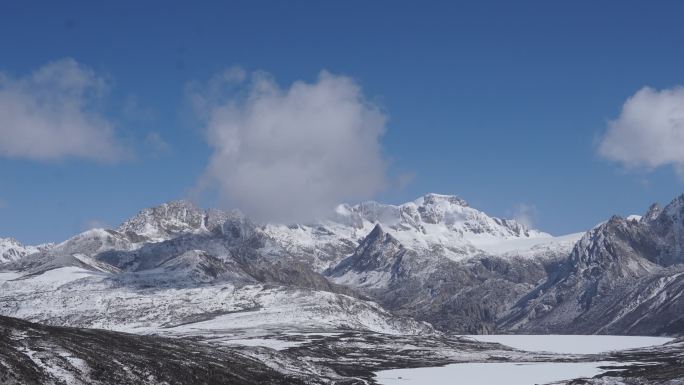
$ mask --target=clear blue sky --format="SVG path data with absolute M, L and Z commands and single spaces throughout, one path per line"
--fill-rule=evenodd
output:
M 347 75 L 360 84 L 365 95 L 383 107 L 389 119 L 381 144 L 393 175 L 408 173 L 416 175 L 406 187 L 391 187 L 375 198 L 397 204 L 428 192 L 457 194 L 491 215 L 511 216 L 520 204 L 536 207 L 535 227 L 557 234 L 584 230 L 613 214 L 641 213 L 654 201 L 666 202 L 684 191 L 684 183 L 668 165 L 651 170 L 629 170 L 598 155 L 597 146 L 609 120 L 617 118 L 625 100 L 644 86 L 665 89 L 684 84 L 684 3 L 676 1 L 471 2 L 317 1 L 171 2 L 167 1 L 123 2 L 60 2 L 4 1 L 0 6 L 0 72 L 19 79 L 50 62 L 69 57 L 107 79 L 112 89 L 100 108 L 135 154 L 132 159 L 110 165 L 72 157 L 51 162 L 0 156 L 0 236 L 12 236 L 28 243 L 61 240 L 97 222 L 113 226 L 145 207 L 189 195 L 208 163 L 211 149 L 190 110 L 185 90 L 189 81 L 205 82 L 222 69 L 233 66 L 270 72 L 284 88 L 296 80 L 314 81 L 321 70 Z M 144 144 L 150 132 L 158 133 L 169 146 L 159 154 Z M 135 99 L 135 108 L 125 108 Z

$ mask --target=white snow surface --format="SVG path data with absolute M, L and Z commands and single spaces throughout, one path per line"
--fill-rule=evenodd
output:
M 541 384 L 564 380 L 593 377 L 603 372 L 599 367 L 618 363 L 610 362 L 585 362 L 581 363 L 461 363 L 438 367 L 388 370 L 376 373 L 378 382 L 382 385 L 457 385 L 465 383 L 469 385 L 490 385 L 494 384 L 521 385 Z
M 605 352 L 645 347 L 665 344 L 673 338 L 661 337 L 636 336 L 590 335 L 470 335 L 469 337 L 479 341 L 500 343 L 521 350 L 536 352 L 543 352 L 567 354 L 596 354 Z

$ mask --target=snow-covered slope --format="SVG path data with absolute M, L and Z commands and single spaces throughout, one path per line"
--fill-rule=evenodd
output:
M 296 385 L 324 385 L 344 381 L 334 371 L 324 366 L 316 366 L 270 349 L 229 346 L 217 347 L 213 345 L 189 340 L 127 334 L 96 329 L 85 329 L 53 327 L 0 316 L 0 382 L 4 385 L 186 385 L 192 384 L 271 385 L 287 384 Z
M 288 329 L 307 328 L 330 329 L 349 328 L 388 333 L 414 334 L 429 331 L 429 327 L 409 319 L 397 318 L 374 303 L 336 293 L 291 287 L 256 284 L 238 285 L 226 282 L 207 285 L 160 285 L 149 272 L 119 273 L 96 272 L 78 267 L 63 267 L 38 274 L 0 274 L 0 287 L 2 291 L 0 314 L 55 325 L 73 326 L 155 334 L 189 334 L 211 330 L 223 332 L 256 327 L 262 328 Z

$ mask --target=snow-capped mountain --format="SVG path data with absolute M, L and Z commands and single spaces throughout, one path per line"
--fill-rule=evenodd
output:
M 355 205 L 339 205 L 331 217 L 314 224 L 276 225 L 267 223 L 262 230 L 280 244 L 291 254 L 312 263 L 321 271 L 332 266 L 344 257 L 351 255 L 359 244 L 378 224 L 406 247 L 418 252 L 427 252 L 454 260 L 459 260 L 479 254 L 498 254 L 528 249 L 540 244 L 553 242 L 553 236 L 527 227 L 513 220 L 495 218 L 471 207 L 462 198 L 450 195 L 428 194 L 413 201 L 398 205 L 391 205 L 374 202 L 367 202 Z

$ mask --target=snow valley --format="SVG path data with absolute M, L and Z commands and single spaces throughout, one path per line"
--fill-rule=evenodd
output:
M 5 383 L 131 383 L 264 383 L 357 384 L 382 383 L 389 370 L 471 363 L 517 367 L 515 363 L 563 363 L 582 370 L 548 382 L 596 376 L 587 383 L 662 383 L 683 377 L 684 341 L 676 339 L 684 330 L 684 194 L 663 207 L 652 205 L 642 216 L 614 217 L 584 233 L 553 236 L 511 220 L 491 217 L 456 196 L 428 194 L 406 204 L 390 205 L 373 202 L 338 206 L 329 216 L 309 223 L 283 224 L 257 222 L 237 211 L 203 210 L 183 200 L 144 210 L 115 229 L 92 229 L 59 243 L 25 246 L 10 238 L 0 239 L 0 313 L 4 331 L 0 340 L 0 379 Z M 669 339 L 626 339 L 607 351 L 568 351 L 533 348 L 533 335 L 551 334 L 661 336 Z M 526 334 L 510 339 L 476 338 L 481 334 Z M 109 354 L 115 361 L 99 362 Z

